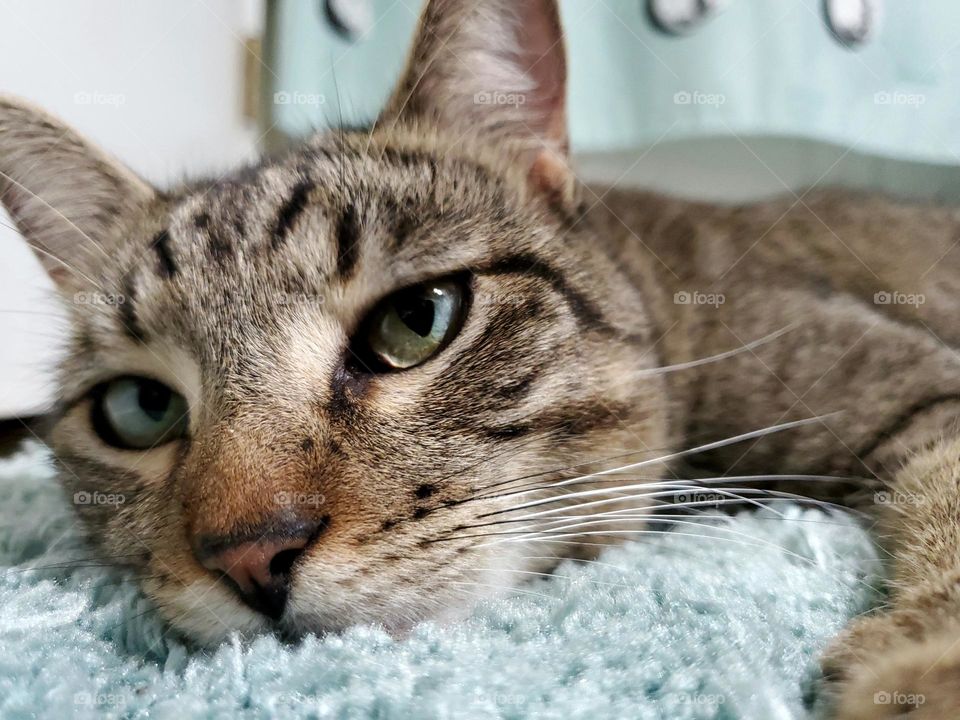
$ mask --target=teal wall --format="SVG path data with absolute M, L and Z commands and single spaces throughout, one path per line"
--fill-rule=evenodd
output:
M 648 145 L 664 138 L 718 135 L 797 135 L 854 147 L 863 152 L 944 164 L 960 164 L 960 3 L 955 0 L 887 0 L 880 33 L 856 52 L 839 45 L 827 31 L 815 0 L 731 0 L 729 8 L 686 37 L 663 36 L 649 25 L 640 0 L 566 0 L 561 3 L 570 58 L 570 124 L 575 151 L 616 151 Z M 276 0 L 271 7 L 272 92 L 291 92 L 290 104 L 267 103 L 279 128 L 295 136 L 329 124 L 370 120 L 376 113 L 400 69 L 416 20 L 419 0 L 372 0 L 377 20 L 372 30 L 355 44 L 341 39 L 329 26 L 315 0 Z
M 377 20 L 370 31 L 358 42 L 347 42 L 330 27 L 317 0 L 279 0 L 271 3 L 268 27 L 273 54 L 265 63 L 273 70 L 264 77 L 270 90 L 269 102 L 276 93 L 287 93 L 292 97 L 289 104 L 270 103 L 273 121 L 287 134 L 302 135 L 313 128 L 340 124 L 340 117 L 347 123 L 365 122 L 374 118 L 401 70 L 417 22 L 418 0 L 371 0 Z

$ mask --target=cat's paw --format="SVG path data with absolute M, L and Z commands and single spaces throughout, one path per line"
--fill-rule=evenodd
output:
M 945 624 L 930 625 L 930 616 L 912 609 L 891 612 L 862 619 L 853 624 L 833 644 L 823 659 L 824 673 L 830 685 L 835 719 L 840 720 L 879 720 L 908 717 L 912 720 L 941 720 L 960 717 L 960 622 L 951 619 Z

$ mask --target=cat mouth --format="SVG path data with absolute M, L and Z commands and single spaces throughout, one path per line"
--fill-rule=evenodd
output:
M 230 577 L 224 575 L 221 580 L 229 585 L 237 595 L 239 600 L 256 612 L 264 616 L 274 624 L 279 624 L 283 617 L 285 612 L 290 593 L 289 582 L 278 582 L 262 585 L 255 583 L 249 588 L 242 588 Z
M 201 538 L 194 550 L 198 560 L 221 583 L 232 591 L 237 599 L 258 614 L 276 623 L 283 618 L 289 605 L 296 575 L 306 561 L 309 549 L 329 524 L 329 520 L 323 519 L 318 522 L 299 522 L 284 527 L 282 532 L 276 531 L 240 541 L 215 538 Z

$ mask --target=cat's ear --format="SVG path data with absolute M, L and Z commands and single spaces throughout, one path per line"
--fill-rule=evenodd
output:
M 102 262 L 129 214 L 153 197 L 154 192 L 148 184 L 61 122 L 42 111 L 9 96 L 0 96 L 0 201 L 32 248 L 51 277 L 60 287 L 74 284 Z
M 551 194 L 563 193 L 573 180 L 567 164 L 568 143 L 565 106 L 566 64 L 562 30 L 556 0 L 429 0 L 422 16 L 416 39 L 402 79 L 388 102 L 380 122 L 409 118 L 438 122 L 457 131 L 477 133 L 502 147 L 515 150 L 523 163 L 528 164 L 531 184 Z

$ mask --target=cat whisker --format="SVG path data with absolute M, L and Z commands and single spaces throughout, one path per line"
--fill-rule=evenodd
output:
M 480 583 L 467 581 L 449 580 L 445 580 L 443 583 L 460 586 L 468 586 L 492 589 L 500 593 L 517 593 L 547 599 L 553 601 L 560 600 L 557 597 L 513 586 L 496 585 L 488 583 Z
M 478 519 L 511 513 L 526 509 L 586 498 L 599 498 L 586 502 L 580 502 L 527 514 L 523 517 L 532 519 L 599 505 L 676 495 L 680 492 L 691 493 L 710 492 L 733 497 L 737 497 L 758 507 L 764 507 L 755 501 L 736 494 L 736 490 L 765 497 L 773 491 L 754 488 L 704 488 L 693 485 L 677 485 L 670 483 L 650 483 L 644 482 L 605 488 L 569 492 L 520 504 L 516 506 L 479 514 Z
M 790 493 L 754 488 L 701 488 L 686 486 L 680 489 L 686 494 L 711 493 L 725 496 L 725 501 L 712 498 L 692 501 L 666 502 L 657 502 L 656 498 L 678 494 L 676 489 L 655 490 L 611 497 L 604 497 L 584 503 L 576 503 L 524 515 L 518 518 L 508 518 L 488 524 L 493 525 L 506 521 L 538 521 L 579 510 L 617 503 L 642 501 L 655 502 L 657 510 L 701 508 L 709 508 L 716 505 L 742 504 L 749 505 L 772 512 L 781 519 L 785 519 L 782 513 L 764 503 L 776 500 L 792 500 L 825 510 L 847 510 L 834 504 Z M 642 506 L 638 505 L 611 511 L 611 514 L 644 512 Z M 553 502 L 565 502 L 572 496 L 583 496 L 583 493 L 572 493 L 547 499 Z M 647 484 L 625 486 L 616 489 L 633 489 L 646 490 Z M 503 513 L 495 512 L 478 515 L 477 518 L 490 517 Z M 610 491 L 586 491 L 591 495 L 604 495 Z M 520 508 L 506 510 L 512 513 Z M 467 527 L 477 527 L 483 524 L 475 524 Z
M 571 559 L 555 555 L 523 555 L 521 559 L 530 560 L 547 560 L 560 562 L 566 560 L 577 563 L 587 563 L 616 570 L 624 574 L 641 572 L 641 568 L 624 567 L 592 558 Z M 711 562 L 710 558 L 679 548 L 666 546 L 655 540 L 646 540 L 642 538 L 631 538 L 629 543 L 649 545 L 656 547 L 660 550 L 678 554 L 692 561 L 701 562 Z M 575 540 L 556 540 L 547 540 L 551 544 L 599 547 L 605 549 L 611 547 L 609 543 L 580 542 Z M 800 556 L 804 562 L 828 577 L 834 577 L 830 572 L 811 558 Z M 880 590 L 862 578 L 857 578 L 857 584 L 879 595 Z M 655 529 L 650 534 L 666 536 L 675 531 L 667 529 Z M 863 558 L 862 562 L 886 562 L 881 558 Z M 699 538 L 699 534 L 689 533 L 683 535 Z M 717 539 L 707 534 L 706 539 Z
M 144 558 L 144 552 L 123 554 L 87 556 L 72 558 L 63 558 L 53 563 L 44 565 L 12 565 L 4 568 L 0 568 L 0 572 L 13 571 L 24 571 L 54 569 L 84 566 L 96 567 L 97 566 L 112 567 L 131 558 Z M 42 559 L 42 556 L 34 559 Z
M 66 322 L 66 319 L 60 314 L 53 312 L 41 311 L 22 309 L 0 309 L 0 314 L 23 315 L 38 316 L 56 319 Z
M 519 574 L 535 576 L 568 581 L 573 582 L 579 581 L 601 586 L 620 587 L 635 589 L 635 587 L 622 583 L 594 580 L 587 578 L 575 578 L 563 575 L 558 575 L 554 573 L 515 569 L 481 567 L 477 567 L 476 570 L 498 572 L 506 572 L 512 574 Z
M 501 536 L 530 537 L 537 535 L 542 535 L 546 536 L 552 533 L 579 527 L 589 526 L 613 522 L 628 522 L 635 523 L 637 519 L 654 523 L 658 522 L 666 524 L 671 523 L 675 520 L 690 517 L 680 514 L 668 515 L 649 514 L 651 515 L 641 515 L 625 518 L 609 518 L 602 515 L 569 517 L 557 522 L 566 523 L 550 527 L 542 526 L 528 526 L 514 530 L 505 530 L 450 536 L 441 539 L 436 542 Z M 570 519 L 576 521 L 571 523 Z
M 99 283 L 88 276 L 77 268 L 68 263 L 46 250 L 38 246 L 33 246 L 33 251 L 51 259 L 60 265 L 69 272 L 79 277 L 88 282 L 102 292 L 107 293 L 106 289 Z
M 650 466 L 720 448 L 783 431 L 818 423 L 825 418 L 833 416 L 835 413 L 828 414 L 774 425 L 727 438 L 659 456 L 634 463 L 569 479 L 561 482 L 568 483 L 592 477 Z M 617 456 L 580 462 L 563 468 L 556 468 L 498 482 L 481 489 L 485 491 L 495 487 L 512 484 L 516 482 L 606 462 L 650 451 L 649 448 Z
M 751 513 L 751 520 L 762 521 L 801 523 L 808 524 L 834 526 L 839 527 L 848 525 L 848 523 L 838 520 L 816 519 L 804 517 L 793 517 L 776 512 L 765 503 L 780 502 L 781 498 L 758 498 L 757 502 L 764 504 L 765 508 L 774 514 L 774 516 L 768 516 L 758 512 Z M 722 513 L 712 512 L 715 506 L 737 505 L 739 501 L 735 499 L 725 499 L 712 502 L 706 500 L 699 504 L 708 503 L 701 508 L 690 505 L 676 507 L 688 511 L 683 513 L 683 517 L 706 517 L 710 518 L 731 517 L 726 511 Z M 793 502 L 802 505 L 808 505 L 827 513 L 831 512 L 819 506 L 817 501 L 813 499 L 800 499 Z M 655 509 L 673 509 L 673 504 L 656 501 L 654 505 Z M 608 511 L 611 515 L 638 512 L 632 509 L 622 509 L 620 510 Z M 849 512 L 846 508 L 842 508 L 837 511 Z
M 150 580 L 163 580 L 164 576 L 160 574 L 151 574 L 145 575 L 125 573 L 123 576 L 110 579 L 104 579 L 103 576 L 92 576 L 81 579 L 81 582 L 90 582 L 99 587 L 120 587 L 124 585 L 130 585 L 136 587 L 138 583 Z
M 438 482 L 442 483 L 458 476 L 469 472 L 477 468 L 508 455 L 514 457 L 521 450 L 545 441 L 543 437 L 536 436 L 531 438 L 526 438 L 518 442 L 519 447 L 512 447 L 492 454 L 472 464 L 448 474 L 439 478 Z M 536 413 L 532 413 L 525 418 L 520 420 L 533 418 Z
M 710 510 L 724 506 L 746 504 L 747 498 L 729 497 L 722 499 L 672 503 L 655 501 L 654 508 L 658 510 L 687 510 L 691 512 L 677 514 L 676 517 L 704 517 L 713 518 L 722 517 L 715 513 L 707 514 Z M 550 524 L 572 519 L 582 519 L 588 517 L 602 517 L 627 516 L 641 519 L 647 517 L 659 517 L 640 508 L 624 508 L 587 515 L 579 514 L 560 515 L 544 520 L 540 520 L 539 524 Z M 816 520 L 805 518 L 790 518 L 763 503 L 780 501 L 780 498 L 760 498 L 754 502 L 762 504 L 765 509 L 773 513 L 776 517 L 764 517 L 757 513 L 753 517 L 757 519 L 777 521 L 802 522 L 831 525 L 843 525 L 843 523 L 826 520 Z M 493 521 L 458 526 L 456 531 L 529 522 L 530 517 L 506 518 Z M 816 506 L 816 501 L 811 500 L 810 504 Z
M 689 537 L 738 545 L 751 548 L 766 547 L 776 550 L 822 572 L 829 577 L 834 577 L 812 558 L 806 557 L 775 543 L 719 526 L 709 526 L 715 530 L 725 530 L 741 537 L 728 537 L 674 530 L 654 529 L 584 531 L 551 535 L 533 533 L 520 537 L 495 540 L 479 544 L 478 548 L 493 546 L 498 544 L 524 542 L 549 543 L 561 542 L 578 545 L 589 544 L 576 539 L 586 536 L 618 536 L 651 535 Z M 871 585 L 861 578 L 856 578 L 856 583 L 878 594 L 879 589 Z M 593 543 L 603 547 L 610 547 L 609 543 Z
M 539 485 L 527 485 L 498 494 L 478 496 L 478 499 L 493 499 L 582 484 L 592 485 L 610 482 L 621 482 L 625 476 L 636 480 L 649 479 L 650 486 L 674 486 L 681 490 L 686 486 L 691 487 L 698 484 L 737 482 L 830 482 L 836 483 L 853 481 L 853 479 L 835 476 L 803 475 L 802 474 L 725 476 L 709 478 L 688 478 L 673 480 L 641 475 L 637 476 L 627 472 L 619 472 L 615 469 L 604 473 L 616 476 L 609 479 L 596 478 L 593 474 L 561 481 Z
M 118 563 L 114 563 L 109 561 L 105 561 L 100 563 L 82 563 L 72 564 L 68 563 L 47 565 L 43 566 L 9 567 L 3 568 L 0 572 L 4 574 L 15 573 L 42 572 L 56 570 L 70 570 L 99 568 L 112 569 L 118 567 Z
M 568 561 L 575 564 L 581 563 L 595 565 L 599 567 L 604 567 L 616 570 L 626 574 L 639 572 L 639 568 L 627 568 L 593 558 L 570 558 L 559 555 L 522 555 L 519 559 L 528 560 L 546 560 L 555 561 L 559 564 L 561 562 Z M 655 546 L 659 544 L 654 540 L 638 539 L 631 542 L 651 546 Z M 677 551 L 689 558 L 704 561 L 704 556 L 682 551 Z M 672 551 L 676 551 L 675 547 L 668 549 Z
M 601 457 L 531 473 L 505 480 L 500 480 L 484 485 L 473 487 L 474 491 L 484 492 L 488 490 L 524 480 L 547 476 L 602 463 L 646 453 L 662 453 L 673 448 L 655 447 L 645 447 L 641 449 L 627 450 L 616 454 Z M 511 448 L 487 458 L 466 469 L 468 470 L 486 463 L 494 459 L 508 455 L 514 457 L 518 454 L 515 448 Z M 550 440 L 549 437 L 537 436 L 530 439 L 523 447 Z M 538 412 L 534 412 L 519 419 L 520 422 L 537 416 Z M 448 476 L 453 477 L 465 471 L 459 471 Z
M 585 516 L 578 518 L 568 518 L 575 521 L 553 527 L 530 530 L 523 528 L 516 530 L 509 530 L 458 536 L 449 539 L 461 539 L 496 536 L 504 536 L 503 542 L 507 542 L 518 537 L 551 536 L 560 534 L 566 531 L 577 530 L 581 528 L 614 523 L 634 523 L 641 521 L 666 525 L 682 525 L 702 527 L 709 527 L 718 531 L 753 538 L 745 533 L 734 530 L 716 522 L 717 517 L 702 517 L 698 520 L 682 514 L 656 514 L 614 517 L 601 514 L 597 516 Z M 508 536 L 517 536 L 512 538 Z
M 110 257 L 99 243 L 82 230 L 72 221 L 58 209 L 41 197 L 9 175 L 0 170 L 0 176 L 8 182 L 31 196 L 34 200 L 38 201 L 61 218 L 64 221 L 84 239 L 90 243 L 101 254 L 103 258 L 109 260 Z
M 777 339 L 800 326 L 801 322 L 795 322 L 756 340 L 752 341 L 734 349 L 698 359 L 650 369 L 638 372 L 634 377 L 644 377 L 664 374 L 693 368 L 730 358 L 745 352 L 750 352 L 756 348 Z

